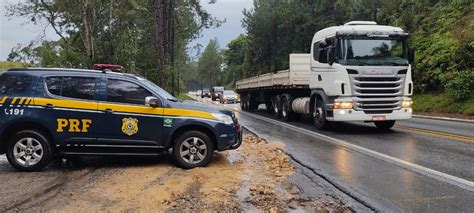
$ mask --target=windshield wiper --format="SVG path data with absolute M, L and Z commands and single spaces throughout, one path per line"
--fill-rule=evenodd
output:
M 369 64 L 369 63 L 357 60 L 356 61 L 352 61 L 348 63 L 353 63 L 353 65 L 363 66 L 370 65 L 372 64 Z
M 408 64 L 404 64 L 393 62 L 385 62 L 381 64 L 383 65 L 387 65 L 400 66 L 405 66 Z
M 375 63 L 370 65 L 377 66 L 382 66 L 386 65 L 397 66 L 405 66 L 408 64 L 402 64 L 394 62 L 385 62 L 381 63 Z
M 167 98 L 167 100 L 174 102 L 178 102 L 179 99 L 175 98 Z

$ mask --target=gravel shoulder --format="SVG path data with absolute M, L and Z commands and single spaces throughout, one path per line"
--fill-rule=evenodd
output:
M 330 212 L 352 211 L 350 207 L 345 206 L 339 199 L 324 192 L 316 193 L 322 196 L 307 195 L 293 182 L 298 173 L 297 169 L 283 151 L 283 143 L 268 143 L 249 132 L 245 132 L 243 145 L 237 150 L 216 153 L 209 166 L 190 170 L 182 170 L 170 163 L 167 157 L 153 158 L 83 158 L 67 163 L 57 163 L 44 172 L 36 173 L 20 173 L 13 170 L 0 159 L 0 184 L 2 188 L 0 192 L 0 211 L 38 211 L 71 212 L 80 210 L 95 211 L 179 211 L 184 210 L 214 212 L 221 211 L 259 211 L 282 212 L 294 210 Z

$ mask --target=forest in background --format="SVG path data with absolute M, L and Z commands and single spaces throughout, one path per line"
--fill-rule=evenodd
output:
M 329 26 L 340 25 L 353 20 L 372 20 L 381 24 L 401 27 L 410 34 L 410 44 L 416 51 L 414 69 L 415 94 L 425 94 L 418 105 L 415 97 L 415 109 L 426 111 L 444 111 L 474 115 L 474 60 L 474 3 L 470 0 L 255 0 L 253 9 L 243 11 L 244 17 L 241 23 L 247 33 L 237 37 L 225 47 L 219 47 L 217 38 L 211 40 L 206 47 L 188 47 L 191 41 L 199 37 L 202 29 L 219 27 L 225 20 L 218 20 L 202 9 L 201 4 L 213 3 L 217 1 L 181 0 L 126 0 L 122 1 L 108 0 L 40 0 L 6 6 L 9 18 L 25 17 L 34 23 L 45 19 L 62 39 L 55 41 L 33 41 L 29 44 L 13 48 L 8 60 L 36 66 L 88 68 L 94 63 L 105 63 L 120 64 L 126 67 L 127 72 L 137 73 L 154 81 L 172 93 L 177 94 L 184 90 L 195 90 L 217 85 L 233 88 L 237 80 L 260 74 L 288 69 L 288 54 L 293 53 L 308 53 L 311 40 L 315 32 Z M 190 48 L 199 54 L 198 58 L 189 55 Z M 452 99 L 462 104 L 452 105 Z
M 55 0 L 35 0 L 6 5 L 7 16 L 10 18 L 23 17 L 35 24 L 46 22 L 60 38 L 58 41 L 35 40 L 25 45 L 19 45 L 13 48 L 7 60 L 13 62 L 20 62 L 34 66 L 49 67 L 90 68 L 96 63 L 102 63 L 119 64 L 126 67 L 126 72 L 139 74 L 157 83 L 171 92 L 177 94 L 185 88 L 183 78 L 189 70 L 194 70 L 192 60 L 188 54 L 188 45 L 193 40 L 199 37 L 202 30 L 220 26 L 223 21 L 213 18 L 208 12 L 203 9 L 200 0 Z
M 410 45 L 416 50 L 416 60 L 414 69 L 415 93 L 439 92 L 448 91 L 458 100 L 465 100 L 469 98 L 474 88 L 474 2 L 467 0 L 259 0 L 254 2 L 254 8 L 244 12 L 243 25 L 248 34 L 239 36 L 231 42 L 223 53 L 226 66 L 224 70 L 224 82 L 230 86 L 234 85 L 236 80 L 288 68 L 288 54 L 293 53 L 309 53 L 311 41 L 315 32 L 329 26 L 340 25 L 353 20 L 373 20 L 379 24 L 397 26 L 402 28 L 410 34 Z

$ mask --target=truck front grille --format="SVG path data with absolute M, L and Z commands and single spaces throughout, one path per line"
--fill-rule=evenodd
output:
M 390 76 L 382 77 L 378 76 L 370 77 L 372 76 L 350 75 L 355 103 L 354 110 L 363 111 L 368 114 L 376 114 L 391 113 L 392 111 L 401 109 L 404 80 L 404 75 Z

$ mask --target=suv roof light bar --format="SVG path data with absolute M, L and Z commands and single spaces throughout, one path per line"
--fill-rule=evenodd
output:
M 121 71 L 124 67 L 120 65 L 110 64 L 94 64 L 93 67 L 94 70 L 102 70 L 104 72 L 108 71 L 117 72 L 121 72 Z

